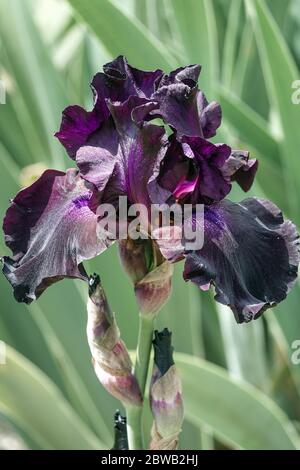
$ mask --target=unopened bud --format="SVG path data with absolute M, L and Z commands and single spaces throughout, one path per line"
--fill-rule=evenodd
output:
M 154 316 L 162 307 L 169 297 L 171 293 L 172 285 L 173 265 L 167 261 L 164 261 L 161 265 L 157 266 L 154 270 L 150 272 L 140 281 L 135 286 L 135 293 L 141 314 Z
M 128 239 L 120 240 L 119 245 L 119 253 L 121 262 L 124 269 L 126 273 L 131 280 L 134 284 L 144 278 L 147 273 L 151 270 L 153 265 L 152 248 L 152 241 L 149 239 L 140 239 L 134 240 L 128 237 Z
M 114 444 L 112 450 L 127 450 L 129 449 L 128 444 L 127 431 L 126 418 L 121 415 L 119 411 L 117 411 L 114 416 Z
M 171 294 L 171 284 L 173 272 L 173 265 L 163 258 L 155 242 L 151 240 L 133 240 L 129 238 L 126 240 L 122 240 L 119 245 L 120 249 L 120 256 L 122 264 L 126 272 L 134 283 L 135 293 L 141 314 L 153 316 L 160 310 Z
M 132 363 L 127 349 L 120 337 L 120 332 L 116 322 L 115 317 L 109 306 L 98 275 L 93 274 L 89 281 L 89 297 L 87 307 L 88 314 L 87 331 L 88 341 L 92 356 L 95 372 L 99 380 L 109 393 L 126 404 L 140 405 L 142 401 L 141 394 L 136 378 L 132 373 Z
M 165 329 L 161 332 L 155 331 L 155 339 L 153 340 L 154 350 L 154 364 L 150 389 L 150 403 L 154 421 L 152 429 L 152 437 L 150 445 L 150 449 L 155 450 L 173 450 L 177 449 L 179 437 L 183 420 L 183 412 L 182 389 L 181 382 L 174 363 L 173 356 L 173 348 L 171 344 L 171 332 Z

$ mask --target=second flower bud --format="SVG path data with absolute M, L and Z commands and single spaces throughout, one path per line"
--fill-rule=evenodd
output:
M 92 356 L 95 372 L 99 380 L 106 389 L 110 393 L 125 404 L 140 406 L 142 402 L 141 393 L 136 379 L 132 372 L 132 363 L 127 349 L 120 337 L 120 332 L 113 313 L 110 308 L 108 303 L 98 275 L 94 274 L 89 281 L 89 297 L 87 307 L 88 316 L 87 329 L 87 333 L 88 341 Z

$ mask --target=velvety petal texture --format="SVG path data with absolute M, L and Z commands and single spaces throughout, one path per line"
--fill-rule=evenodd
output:
M 148 187 L 152 203 L 163 204 L 173 196 L 173 199 L 177 199 L 183 196 L 186 192 L 190 193 L 194 188 L 196 182 L 197 174 L 190 158 L 185 157 L 181 142 L 180 144 L 173 135 L 169 140 L 169 145 L 165 157 L 162 161 L 157 179 Z
M 99 127 L 103 120 L 100 114 L 95 109 L 89 113 L 79 106 L 75 105 L 76 106 L 70 106 L 65 109 L 62 116 L 62 121 L 60 129 L 55 135 L 65 148 L 69 156 L 73 159 L 75 159 L 76 153 L 81 146 L 85 145 L 89 138 Z
M 103 72 L 96 74 L 91 85 L 94 96 L 93 110 L 87 111 L 76 105 L 64 109 L 60 130 L 55 134 L 79 168 L 63 172 L 48 170 L 32 185 L 19 193 L 8 210 L 4 222 L 5 241 L 12 252 L 12 257 L 4 257 L 3 272 L 13 286 L 16 299 L 28 303 L 39 296 L 47 286 L 64 277 L 88 279 L 81 262 L 100 254 L 111 242 L 103 231 L 97 215 L 100 204 L 109 203 L 119 209 L 119 196 L 126 196 L 129 208 L 134 204 L 143 204 L 146 210 L 143 231 L 155 238 L 162 266 L 167 266 L 166 293 L 170 290 L 171 272 L 163 257 L 172 262 L 185 258 L 184 279 L 194 281 L 203 291 L 214 284 L 216 291 L 216 300 L 231 307 L 238 322 L 246 322 L 258 317 L 263 311 L 284 299 L 295 281 L 299 262 L 299 237 L 293 223 L 284 220 L 278 208 L 268 201 L 251 198 L 237 204 L 225 200 L 235 180 L 244 191 L 248 191 L 253 183 L 259 162 L 249 158 L 249 152 L 232 150 L 228 145 L 209 142 L 221 124 L 221 106 L 215 101 L 209 102 L 197 85 L 201 67 L 197 65 L 183 66 L 165 75 L 161 70 L 143 71 L 132 67 L 122 55 L 114 60 L 104 65 Z M 204 245 L 193 250 L 184 235 L 184 227 L 191 226 L 200 230 L 203 222 L 185 214 L 180 226 L 172 220 L 169 227 L 149 222 L 151 203 L 172 205 L 175 201 L 180 205 L 191 204 L 195 212 L 197 204 L 204 204 Z M 157 273 L 153 270 L 139 282 L 135 282 L 137 300 L 153 311 L 153 302 L 159 300 L 161 294 L 152 289 Z M 125 213 L 124 227 L 128 227 L 134 216 L 145 214 Z M 163 121 L 163 126 L 157 126 L 156 117 Z
M 159 107 L 157 113 L 175 130 L 179 137 L 183 135 L 190 136 L 198 136 L 208 138 L 213 137 L 221 123 L 222 114 L 220 105 L 216 102 L 208 103 L 207 99 L 202 91 L 198 89 L 197 84 L 200 71 L 200 66 L 196 65 L 178 69 L 163 77 L 156 92 L 153 94 L 152 99 L 158 102 Z
M 210 201 L 219 201 L 225 197 L 231 190 L 231 184 L 230 179 L 223 171 L 224 164 L 230 156 L 231 152 L 231 148 L 224 144 L 214 144 L 200 137 L 183 137 L 183 146 L 184 154 L 194 159 L 197 174 L 195 184 L 191 198 L 191 202 L 196 203 L 205 202 L 206 198 Z
M 229 171 L 225 165 L 231 154 L 231 148 L 224 144 L 214 144 L 200 137 L 190 137 L 184 136 L 181 143 L 172 137 L 170 140 L 169 148 L 161 166 L 159 177 L 157 178 L 156 185 L 165 190 L 165 194 L 156 187 L 151 193 L 151 198 L 154 203 L 163 203 L 171 194 L 178 201 L 189 203 L 209 203 L 215 201 L 219 201 L 225 197 L 231 190 L 231 176 Z
M 285 298 L 296 280 L 299 261 L 299 236 L 295 226 L 289 221 L 284 221 L 280 210 L 273 204 L 265 200 L 250 198 L 238 204 L 225 200 L 220 203 L 205 207 L 204 236 L 204 247 L 200 250 L 186 253 L 186 261 L 184 271 L 184 279 L 192 281 L 205 290 L 212 284 L 215 285 L 216 291 L 215 299 L 222 304 L 230 306 L 238 322 L 247 322 L 258 317 L 268 308 L 274 306 Z
M 138 126 L 131 118 L 132 110 L 146 102 L 143 98 L 131 97 L 123 103 L 116 103 L 108 102 L 111 118 L 94 136 L 94 140 L 89 142 L 89 146 L 83 147 L 79 150 L 76 160 L 81 173 L 86 180 L 96 185 L 99 190 L 103 192 L 101 202 L 116 204 L 120 196 L 127 196 L 130 203 L 137 203 L 144 204 L 148 207 L 150 203 L 148 192 L 148 186 L 158 176 L 161 162 L 167 150 L 168 141 L 163 127 L 145 123 Z
M 219 201 L 226 197 L 232 188 L 232 182 L 236 181 L 245 192 L 249 191 L 253 183 L 258 167 L 258 160 L 249 158 L 249 152 L 241 151 L 232 151 L 230 147 L 224 144 L 214 144 L 207 140 L 200 137 L 191 137 L 183 136 L 180 143 L 173 135 L 169 139 L 169 146 L 165 158 L 163 159 L 159 175 L 151 192 L 151 200 L 155 203 L 163 203 L 171 199 L 188 203 L 207 203 Z
M 92 111 L 88 112 L 79 106 L 69 106 L 64 110 L 60 129 L 56 134 L 56 136 L 64 146 L 71 158 L 75 158 L 77 150 L 82 146 L 88 143 L 89 139 L 93 137 L 93 133 L 100 128 L 103 123 L 110 115 L 108 101 L 122 103 L 126 101 L 132 96 L 143 98 L 148 101 L 156 89 L 156 85 L 164 74 L 161 70 L 151 71 L 144 71 L 131 67 L 123 56 L 119 56 L 113 61 L 104 65 L 103 72 L 96 74 L 92 81 L 91 85 L 94 95 L 94 106 Z M 143 119 L 151 110 L 157 106 L 150 102 L 150 106 L 143 109 Z
M 103 68 L 103 73 L 96 74 L 92 82 L 92 87 L 95 93 L 95 98 L 96 106 L 102 106 L 102 102 L 107 98 L 111 101 L 120 102 L 124 102 L 131 96 L 137 96 L 143 98 L 151 98 L 157 87 L 158 82 L 163 77 L 163 72 L 158 69 L 154 71 L 143 71 L 135 68 L 129 65 L 125 57 L 120 56 L 111 62 L 104 65 Z
M 98 203 L 92 187 L 82 180 L 75 169 L 70 169 L 65 173 L 53 170 L 48 170 L 31 186 L 19 192 L 13 201 L 5 216 L 3 227 L 7 246 L 12 250 L 13 258 L 3 257 L 4 265 L 3 272 L 13 287 L 15 297 L 18 301 L 29 303 L 40 295 L 48 286 L 65 277 L 87 279 L 82 263 L 83 260 L 92 258 L 104 251 L 110 242 L 102 237 L 97 228 L 97 217 L 94 212 Z
M 230 177 L 231 181 L 236 181 L 239 185 L 245 192 L 249 191 L 253 183 L 258 167 L 258 161 L 255 159 L 249 159 L 249 152 L 244 151 L 234 150 L 226 161 L 222 169 L 224 175 Z
M 165 76 L 161 70 L 149 71 L 143 71 L 130 66 L 124 56 L 119 56 L 113 61 L 104 65 L 103 72 L 96 74 L 91 84 L 94 95 L 94 109 L 89 113 L 79 106 L 69 106 L 63 113 L 61 128 L 56 136 L 65 147 L 70 156 L 74 158 L 77 151 L 101 125 L 110 115 L 108 102 L 123 103 L 131 97 L 145 98 L 144 104 L 137 103 L 137 109 L 133 111 L 134 119 L 138 122 L 160 117 L 176 131 L 177 135 L 198 136 L 208 138 L 214 136 L 221 122 L 221 109 L 219 104 L 215 102 L 209 103 L 202 91 L 198 89 L 197 82 L 201 68 L 198 64 L 179 68 Z

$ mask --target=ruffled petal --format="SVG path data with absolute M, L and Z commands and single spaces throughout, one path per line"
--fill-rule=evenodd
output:
M 158 102 L 158 110 L 151 114 L 159 115 L 164 119 L 166 123 L 176 130 L 179 138 L 184 135 L 189 136 L 198 136 L 206 138 L 213 137 L 221 123 L 222 116 L 220 104 L 215 102 L 208 103 L 207 99 L 202 91 L 198 89 L 197 83 L 201 67 L 197 65 L 193 65 L 187 67 L 178 69 L 163 77 L 160 82 L 157 90 L 152 96 L 152 100 Z
M 178 68 L 168 74 L 165 74 L 160 80 L 158 88 L 161 87 L 170 85 L 178 83 L 181 83 L 190 87 L 190 88 L 194 88 L 197 84 L 201 69 L 201 66 L 197 64 Z
M 200 118 L 200 121 L 203 134 L 205 138 L 210 138 L 216 136 L 216 130 L 220 127 L 222 118 L 222 112 L 221 107 L 219 103 L 215 101 L 208 103 L 205 96 L 203 92 L 199 92 L 197 97 L 197 101 Z
M 188 203 L 208 203 L 221 200 L 231 191 L 231 174 L 226 165 L 226 163 L 231 153 L 230 147 L 224 144 L 214 144 L 200 137 L 182 137 L 182 141 L 178 142 L 173 134 L 169 139 L 169 147 L 160 169 L 159 177 L 157 178 L 156 185 L 151 192 L 151 198 L 154 203 L 170 202 L 173 195 L 173 200 Z
M 94 147 L 90 146 L 81 149 L 77 156 L 77 164 L 84 178 L 96 185 L 98 189 L 103 189 L 103 175 L 111 174 L 102 196 L 102 202 L 117 203 L 119 196 L 127 196 L 130 203 L 142 203 L 149 207 L 150 201 L 147 187 L 157 178 L 162 160 L 167 150 L 167 137 L 163 127 L 157 126 L 151 124 L 137 125 L 132 118 L 132 112 L 135 108 L 144 104 L 146 100 L 138 97 L 131 97 L 124 103 L 117 103 L 107 102 L 114 122 L 109 132 L 102 130 L 110 136 L 104 139 L 100 131 L 97 135 L 97 141 Z
M 99 192 L 103 191 L 112 175 L 116 164 L 119 150 L 119 141 L 117 132 L 112 118 L 108 118 L 102 125 L 77 152 L 76 157 L 76 162 L 82 177 L 94 185 L 95 185 Z
M 64 110 L 60 130 L 55 134 L 67 151 L 70 157 L 74 159 L 79 148 L 88 144 L 93 135 L 110 116 L 107 100 L 114 102 L 124 102 L 131 96 L 136 96 L 149 101 L 148 105 L 143 105 L 141 109 L 137 111 L 136 119 L 141 121 L 147 118 L 149 114 L 157 105 L 148 100 L 156 90 L 157 84 L 163 75 L 162 70 L 150 71 L 144 71 L 131 67 L 123 56 L 120 56 L 112 62 L 105 64 L 103 68 L 104 72 L 96 74 L 92 81 L 91 85 L 94 95 L 94 106 L 93 110 L 89 112 L 77 105 L 68 107 Z
M 194 281 L 200 288 L 205 289 L 211 284 L 215 285 L 216 293 L 215 299 L 220 303 L 230 306 L 234 313 L 237 322 L 248 322 L 259 317 L 267 308 L 274 306 L 285 298 L 296 280 L 299 261 L 299 236 L 295 226 L 289 221 L 284 221 L 281 212 L 275 205 L 268 201 L 253 198 L 249 198 L 238 204 L 225 200 L 219 203 L 206 207 L 205 211 L 204 234 L 204 245 L 202 249 L 187 253 L 184 271 L 184 279 Z
M 82 265 L 82 261 L 92 258 L 104 251 L 111 242 L 105 239 L 101 232 L 97 230 L 97 217 L 95 213 L 97 206 L 97 200 L 92 187 L 79 177 L 76 170 L 70 169 L 65 173 L 53 170 L 48 170 L 31 186 L 19 192 L 13 201 L 11 206 L 7 211 L 3 226 L 6 243 L 13 253 L 13 257 L 3 257 L 4 265 L 3 272 L 13 287 L 15 297 L 18 301 L 28 303 L 39 297 L 46 288 L 64 277 L 73 278 L 88 279 Z
M 73 159 L 75 159 L 76 153 L 81 146 L 85 145 L 91 134 L 93 134 L 99 127 L 103 120 L 103 117 L 95 110 L 88 112 L 79 106 L 76 105 L 67 107 L 63 112 L 60 130 L 55 135 L 65 148 L 69 156 Z
M 249 152 L 236 150 L 231 152 L 231 154 L 225 163 L 223 169 L 222 169 L 224 174 L 231 178 L 231 181 L 236 181 L 239 185 L 245 192 L 249 191 L 253 183 L 258 167 L 258 161 L 255 159 L 249 159 Z
M 107 99 L 114 102 L 124 102 L 131 96 L 137 96 L 143 98 L 150 98 L 154 92 L 158 82 L 164 73 L 160 70 L 150 71 L 143 71 L 130 66 L 125 57 L 120 56 L 111 62 L 104 65 L 103 68 L 104 73 L 100 73 L 96 74 L 92 82 L 92 87 L 95 93 L 95 99 L 96 107 L 102 107 L 102 103 Z
M 214 144 L 200 137 L 183 137 L 182 141 L 184 154 L 193 159 L 197 172 L 197 177 L 193 188 L 192 186 L 191 202 L 198 203 L 207 199 L 211 201 L 219 201 L 225 197 L 230 192 L 231 188 L 230 178 L 225 173 L 223 170 L 224 165 L 231 153 L 231 148 L 224 144 Z
M 179 137 L 183 135 L 192 136 L 199 136 L 203 137 L 203 133 L 197 107 L 197 89 L 190 89 L 190 87 L 182 83 L 181 83 L 160 87 L 157 92 L 153 95 L 153 99 L 159 103 L 159 107 L 157 112 L 155 113 L 160 115 L 168 125 L 175 129 Z
M 173 195 L 173 200 L 181 197 L 186 192 L 190 192 L 188 177 L 191 167 L 190 159 L 185 157 L 183 152 L 182 145 L 172 136 L 169 140 L 169 146 L 166 155 L 161 164 L 158 178 L 154 180 L 149 189 L 151 200 L 153 203 L 162 204 L 169 200 Z M 195 173 L 191 177 L 193 176 L 195 181 Z M 193 180 L 190 184 L 194 184 Z

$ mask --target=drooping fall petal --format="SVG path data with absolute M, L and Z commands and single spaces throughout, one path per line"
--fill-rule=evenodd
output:
M 184 279 L 192 281 L 205 291 L 212 283 L 215 287 L 216 291 L 215 299 L 222 304 L 230 306 L 238 323 L 247 322 L 260 316 L 266 309 L 275 305 L 284 300 L 296 280 L 299 261 L 299 236 L 295 226 L 289 221 L 284 221 L 280 211 L 272 202 L 253 198 L 249 198 L 237 204 L 226 200 L 205 208 L 204 233 L 204 245 L 201 249 L 187 253 L 184 271 Z
M 53 170 L 47 170 L 34 184 L 18 193 L 7 212 L 4 221 L 3 227 L 7 246 L 12 250 L 13 257 L 3 257 L 4 263 L 3 272 L 13 287 L 16 299 L 21 302 L 29 303 L 36 298 L 50 285 L 65 277 L 87 279 L 86 274 L 82 265 L 82 261 L 92 258 L 104 251 L 111 242 L 103 237 L 97 229 L 97 217 L 95 213 L 97 201 L 93 187 L 82 180 L 75 169 L 70 169 L 65 173 Z
M 203 224 L 194 217 L 190 222 L 194 229 L 204 227 L 202 247 L 188 248 L 183 226 L 163 227 L 156 230 L 153 235 L 162 253 L 169 261 L 174 262 L 186 257 L 184 269 L 184 279 L 195 283 L 203 290 L 207 290 L 211 285 L 215 286 L 216 294 L 215 299 L 219 302 L 230 307 L 239 323 L 258 318 L 264 311 L 284 300 L 296 281 L 300 257 L 299 238 L 296 228 L 292 222 L 284 220 L 280 211 L 272 202 L 254 198 L 249 198 L 240 203 L 236 203 L 226 200 L 205 207 Z

